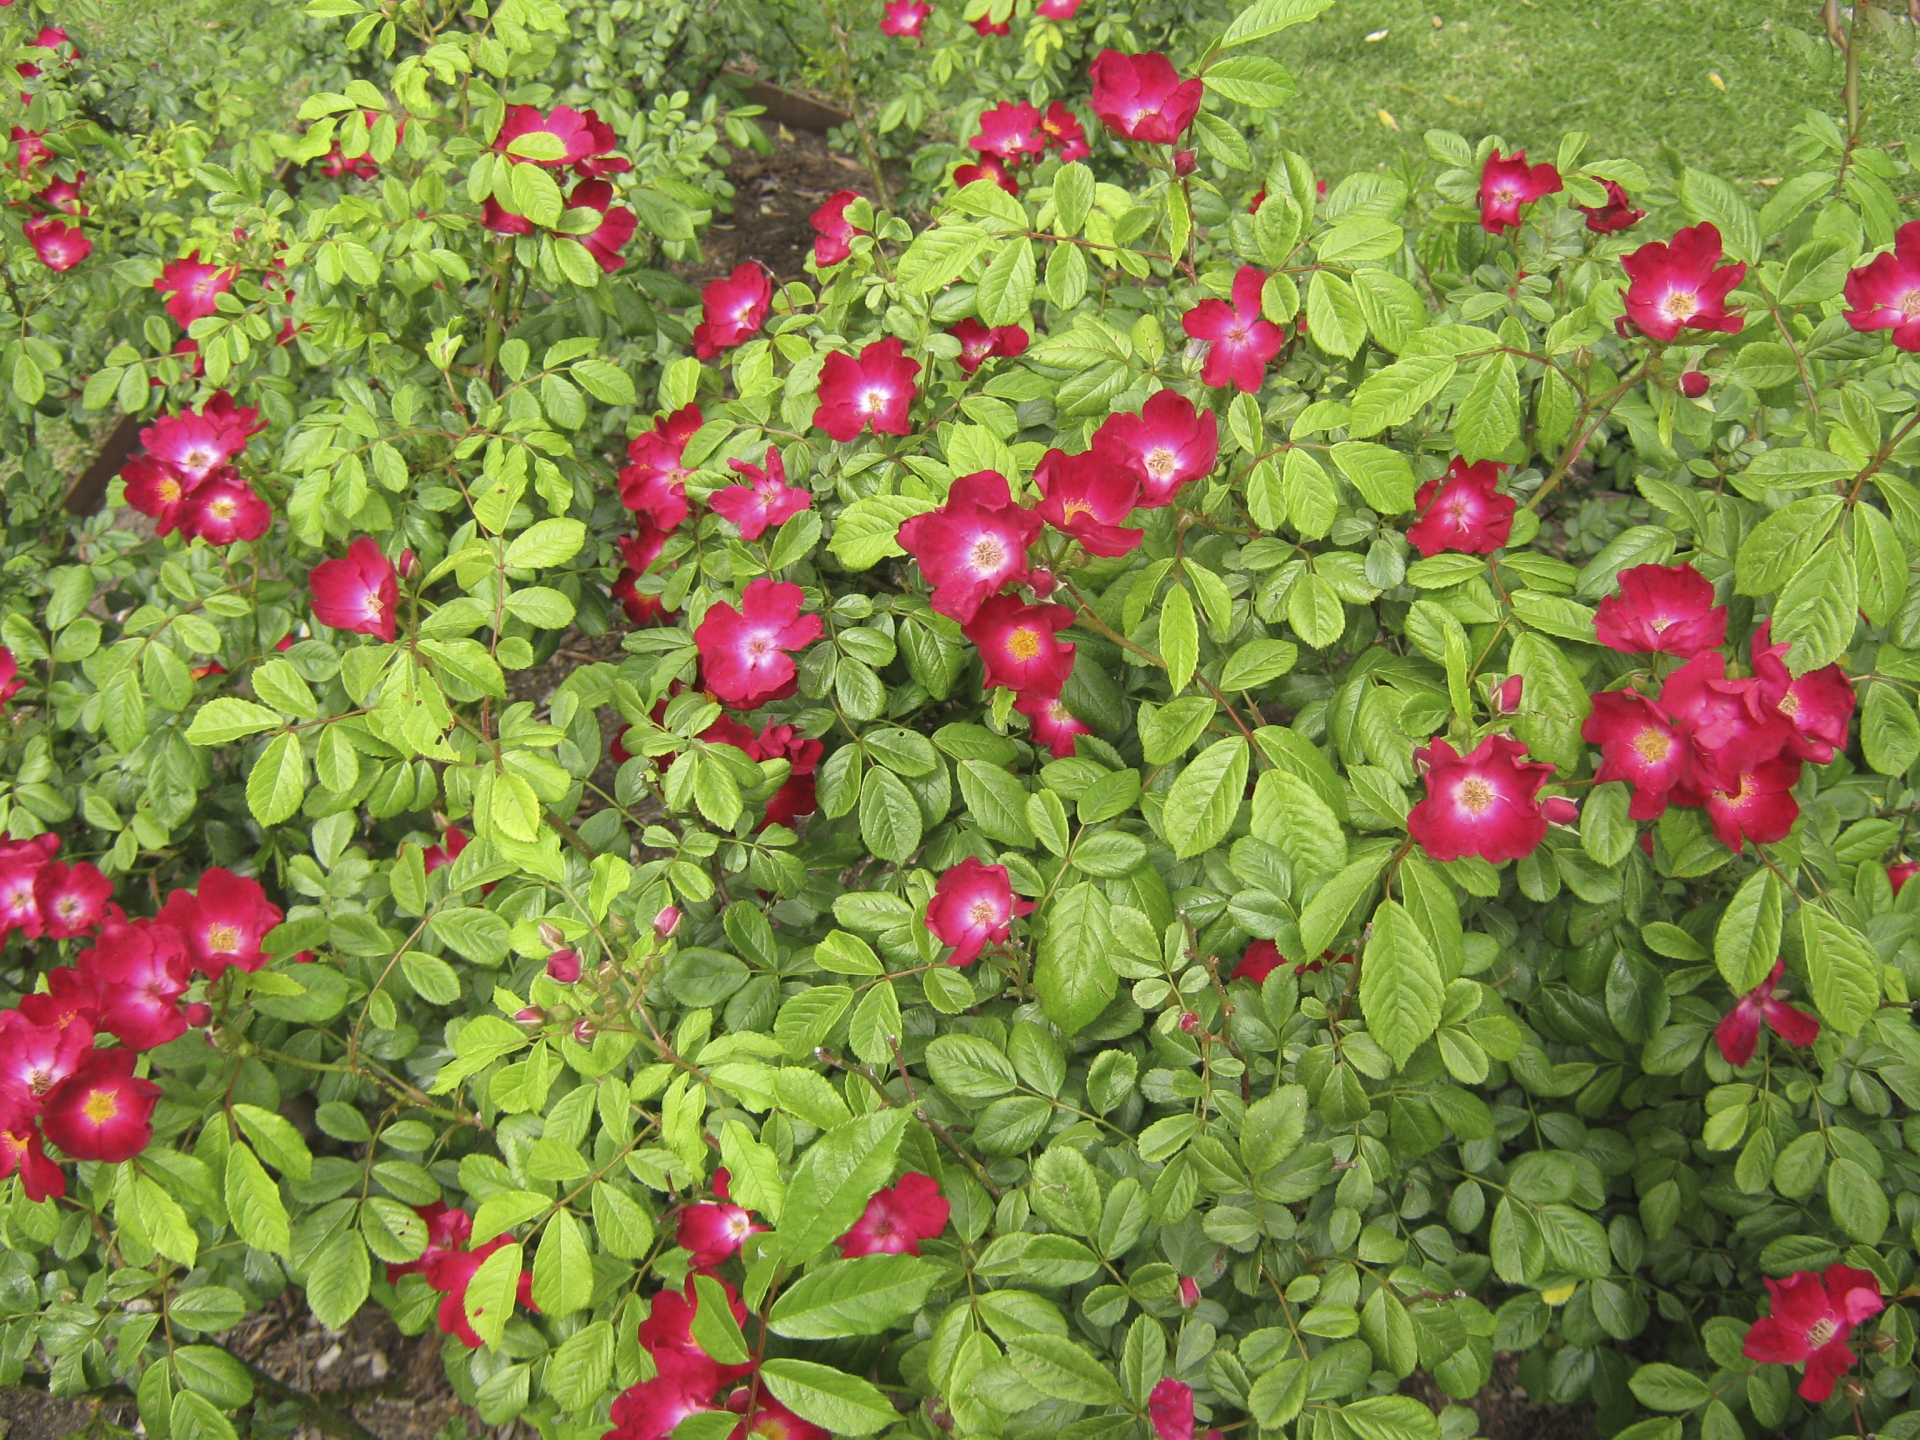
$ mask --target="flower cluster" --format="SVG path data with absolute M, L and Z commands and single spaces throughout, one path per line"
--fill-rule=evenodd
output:
M 511 1242 L 505 1233 L 477 1246 L 472 1244 L 472 1217 L 465 1211 L 436 1201 L 415 1210 L 427 1228 L 427 1244 L 422 1254 L 413 1261 L 386 1265 L 387 1283 L 398 1286 L 407 1275 L 416 1275 L 442 1297 L 436 1312 L 436 1322 L 443 1334 L 456 1336 L 470 1349 L 479 1349 L 484 1342 L 472 1322 L 483 1317 L 484 1308 L 467 1309 L 468 1288 L 486 1258 Z M 520 1307 L 537 1312 L 532 1296 L 532 1273 L 523 1269 L 517 1282 L 515 1300 Z
M 585 247 L 603 271 L 613 273 L 625 263 L 622 252 L 639 225 L 634 211 L 614 203 L 615 191 L 605 176 L 631 171 L 632 162 L 613 153 L 617 141 L 612 128 L 591 109 L 580 113 L 560 104 L 544 115 L 534 105 L 509 106 L 492 149 L 513 164 L 530 164 L 550 169 L 571 169 L 578 179 L 563 201 L 566 213 L 589 212 L 598 220 L 565 221 L 555 233 L 573 238 Z M 502 204 L 497 191 L 483 199 L 481 222 L 486 230 L 505 236 L 532 235 L 546 227 Z
M 176 531 L 216 546 L 260 539 L 271 528 L 273 511 L 231 463 L 246 450 L 250 437 L 265 427 L 256 409 L 236 405 L 228 393 L 220 390 L 198 407 L 162 417 L 140 433 L 141 448 L 120 471 L 128 505 L 156 520 L 162 537 Z
M 135 1074 L 139 1054 L 165 1044 L 213 1017 L 205 1001 L 185 1002 L 197 974 L 211 984 L 231 966 L 251 973 L 266 962 L 262 942 L 283 917 L 256 881 L 216 867 L 203 872 L 195 890 L 173 890 L 156 918 L 129 918 L 111 901 L 112 885 L 93 864 L 58 862 L 59 838 L 47 835 L 24 841 L 0 840 L 0 933 L 18 929 L 29 939 L 92 939 L 71 963 L 46 971 L 44 985 L 0 1017 L 0 1177 L 18 1174 L 31 1200 L 65 1194 L 65 1177 L 44 1149 L 49 1141 L 70 1160 L 116 1163 L 140 1154 L 152 1136 L 151 1116 L 161 1088 Z M 101 1048 L 99 1037 L 119 1043 Z
M 686 1251 L 692 1271 L 681 1290 L 662 1290 L 652 1298 L 649 1316 L 639 1325 L 638 1342 L 652 1362 L 654 1376 L 629 1387 L 613 1401 L 607 1440 L 664 1440 L 684 1418 L 704 1412 L 734 1413 L 742 1418 L 730 1440 L 827 1440 L 829 1432 L 799 1417 L 766 1392 L 757 1376 L 759 1355 L 753 1354 L 743 1363 L 722 1363 L 711 1358 L 694 1338 L 693 1327 L 703 1301 L 699 1279 L 716 1285 L 737 1326 L 749 1318 L 734 1286 L 715 1272 L 737 1254 L 749 1236 L 764 1230 L 747 1209 L 730 1201 L 728 1171 L 719 1169 L 714 1178 L 715 1200 L 691 1203 L 680 1209 L 675 1240 Z M 895 1183 L 872 1194 L 860 1218 L 836 1243 L 843 1258 L 887 1254 L 920 1255 L 920 1244 L 942 1234 L 951 1210 L 933 1178 L 910 1170 Z
M 967 141 L 978 157 L 975 162 L 957 167 L 953 179 L 960 186 L 988 178 L 1010 193 L 1018 193 L 1019 186 L 1013 172 L 1023 162 L 1054 150 L 1064 163 L 1082 159 L 1091 153 L 1079 118 L 1063 103 L 1055 100 L 1044 113 L 1031 103 L 1004 101 L 984 111 L 979 117 L 978 132 Z
M 78 221 L 89 214 L 89 208 L 79 196 L 87 174 L 80 170 L 72 179 L 54 178 L 32 195 L 29 206 L 37 213 L 23 225 L 23 232 L 39 261 L 52 271 L 65 272 L 75 267 L 91 254 L 93 245 Z
M 1602 599 L 1595 622 L 1599 643 L 1618 651 L 1671 657 L 1684 662 L 1651 692 L 1630 687 L 1597 694 L 1582 734 L 1602 749 L 1597 781 L 1626 781 L 1632 792 L 1629 815 L 1638 820 L 1655 819 L 1671 803 L 1704 808 L 1718 838 L 1737 852 L 1748 839 L 1768 844 L 1786 837 L 1800 811 L 1792 793 L 1805 760 L 1826 765 L 1846 742 L 1855 701 L 1852 685 L 1836 664 L 1795 677 L 1784 662 L 1788 647 L 1770 643 L 1770 622 L 1761 624 L 1752 639 L 1750 675 L 1736 678 L 1727 673 L 1725 608 L 1716 604 L 1713 586 L 1689 564 L 1636 566 L 1619 574 L 1617 593 Z

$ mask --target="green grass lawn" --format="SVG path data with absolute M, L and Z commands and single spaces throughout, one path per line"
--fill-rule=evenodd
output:
M 1736 180 L 1753 181 L 1792 172 L 1783 150 L 1791 130 L 1809 107 L 1839 114 L 1843 61 L 1825 38 L 1816 0 L 1341 0 L 1318 21 L 1278 37 L 1274 52 L 1292 68 L 1302 88 L 1285 119 L 1295 147 L 1334 174 L 1390 161 L 1430 128 L 1452 129 L 1473 138 L 1494 132 L 1548 160 L 1561 133 L 1578 128 L 1594 137 L 1587 155 L 1649 160 L 1659 145 L 1671 144 L 1692 163 Z M 1915 69 L 1916 35 L 1899 0 L 1891 0 L 1902 18 L 1879 15 L 1864 55 L 1863 92 L 1869 107 L 1868 140 L 1881 144 L 1920 140 L 1920 69 Z M 1379 116 L 1384 109 L 1401 128 L 1397 135 Z

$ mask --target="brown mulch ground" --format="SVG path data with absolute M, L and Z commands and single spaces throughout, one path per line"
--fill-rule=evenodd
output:
M 861 163 L 830 151 L 821 135 L 770 124 L 776 140 L 775 154 L 767 157 L 743 148 L 727 173 L 736 190 L 733 215 L 717 216 L 704 240 L 705 262 L 689 268 L 686 278 L 693 283 L 726 274 L 742 263 L 758 261 L 783 282 L 807 279 L 803 266 L 816 237 L 809 218 L 830 195 L 844 189 L 871 195 L 871 180 Z
M 1423 1401 L 1437 1412 L 1451 1404 L 1464 1403 L 1478 1415 L 1480 1434 L 1492 1440 L 1601 1440 L 1590 1406 L 1565 1406 L 1532 1400 L 1516 1379 L 1518 1356 L 1503 1353 L 1495 1357 L 1490 1380 L 1473 1399 L 1463 1402 L 1452 1401 L 1426 1375 L 1417 1373 L 1402 1386 L 1403 1392 Z

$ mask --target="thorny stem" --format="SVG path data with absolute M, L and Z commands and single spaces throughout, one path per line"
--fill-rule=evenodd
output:
M 1862 119 L 1859 91 L 1859 59 L 1865 38 L 1864 23 L 1872 8 L 1871 0 L 1854 0 L 1847 35 L 1841 46 L 1845 59 L 1845 78 L 1843 88 L 1843 100 L 1846 108 L 1848 125 L 1846 140 L 1836 178 L 1836 198 L 1843 193 L 1848 166 L 1859 143 Z M 1838 36 L 1837 0 L 1828 0 L 1828 22 L 1830 36 Z

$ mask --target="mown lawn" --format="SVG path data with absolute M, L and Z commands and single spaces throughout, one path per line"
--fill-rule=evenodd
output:
M 1790 132 L 1810 106 L 1839 114 L 1843 63 L 1826 39 L 1814 0 L 1340 0 L 1318 22 L 1278 36 L 1274 53 L 1294 70 L 1302 89 L 1285 116 L 1291 143 L 1333 174 L 1391 161 L 1430 127 L 1452 129 L 1472 137 L 1494 132 L 1548 160 L 1561 133 L 1578 128 L 1594 137 L 1589 159 L 1610 155 L 1650 161 L 1661 144 L 1670 144 L 1694 164 L 1746 182 L 1779 176 L 1791 166 L 1783 151 Z M 1863 92 L 1869 105 L 1868 139 L 1880 144 L 1920 140 L 1920 69 L 1915 68 L 1916 35 L 1902 0 L 1891 0 L 1901 17 L 1881 15 L 1865 51 Z

